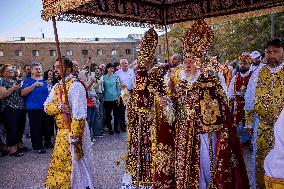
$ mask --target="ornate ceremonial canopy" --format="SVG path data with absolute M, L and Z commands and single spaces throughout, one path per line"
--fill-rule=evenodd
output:
M 42 0 L 43 5 L 42 16 L 43 20 L 49 20 L 52 16 L 56 16 L 57 20 L 64 21 L 103 24 L 133 26 L 160 25 L 171 24 L 188 21 L 192 21 L 202 17 L 208 22 L 217 22 L 267 14 L 284 11 L 284 0 Z

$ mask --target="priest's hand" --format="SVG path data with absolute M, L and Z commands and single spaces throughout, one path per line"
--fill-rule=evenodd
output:
M 74 152 L 74 157 L 76 161 L 79 161 L 82 157 L 83 156 L 82 149 L 79 150 L 81 151 Z
M 80 140 L 78 141 L 74 140 L 77 142 L 71 142 L 71 146 L 72 144 L 74 148 L 73 147 L 74 151 L 74 159 L 77 161 L 79 161 L 83 156 L 82 141 Z
M 61 111 L 62 113 L 71 114 L 71 109 L 69 105 L 65 103 L 64 102 L 61 106 Z
M 160 106 L 162 107 L 166 107 L 170 102 L 171 104 L 171 99 L 167 97 L 161 97 L 159 100 Z

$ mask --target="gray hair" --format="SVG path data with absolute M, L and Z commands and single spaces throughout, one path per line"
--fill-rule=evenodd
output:
M 36 66 L 41 66 L 42 68 L 42 66 L 39 62 L 33 61 L 30 66 L 31 66 L 31 68 L 35 67 Z
M 177 53 L 173 54 L 171 57 L 177 56 L 176 57 L 178 58 L 179 62 L 182 62 L 182 58 L 181 54 Z

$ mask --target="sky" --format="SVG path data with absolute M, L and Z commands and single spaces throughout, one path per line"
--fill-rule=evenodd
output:
M 42 20 L 40 15 L 42 8 L 42 4 L 41 0 L 0 0 L 0 37 L 41 37 L 41 31 L 44 33 L 46 38 L 54 37 L 52 23 L 51 21 L 47 22 Z M 61 22 L 57 22 L 57 25 L 59 38 L 105 38 L 126 38 L 130 34 L 143 34 L 147 29 L 143 28 L 133 27 L 125 27 L 109 26 L 90 24 L 77 23 Z

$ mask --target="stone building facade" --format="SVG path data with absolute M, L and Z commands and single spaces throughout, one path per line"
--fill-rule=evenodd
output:
M 130 62 L 134 61 L 137 56 L 137 48 L 140 40 L 130 36 L 127 38 L 104 38 L 80 39 L 76 38 L 70 39 L 61 39 L 60 41 L 61 55 L 71 59 L 77 61 L 81 67 L 89 61 L 89 57 L 91 57 L 91 61 L 99 65 L 118 61 L 122 58 L 126 58 Z M 51 69 L 57 58 L 56 49 L 54 39 L 44 38 L 26 38 L 22 37 L 18 39 L 4 39 L 0 40 L 0 64 L 11 64 L 14 66 L 21 67 L 25 64 L 29 64 L 33 61 L 39 61 L 43 66 L 44 70 Z

